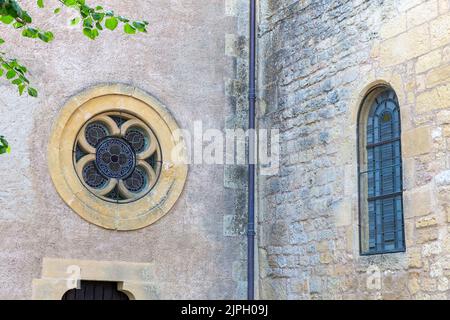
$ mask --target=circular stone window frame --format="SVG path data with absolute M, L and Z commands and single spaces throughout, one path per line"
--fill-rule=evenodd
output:
M 53 128 L 48 149 L 48 162 L 50 174 L 54 185 L 58 193 L 68 206 L 80 216 L 87 221 L 103 228 L 122 231 L 129 231 L 144 228 L 156 222 L 169 212 L 181 195 L 187 178 L 188 167 L 181 151 L 186 150 L 186 144 L 179 134 L 179 128 L 175 120 L 161 103 L 141 90 L 134 87 L 116 84 L 98 86 L 83 92 L 71 98 L 63 107 Z M 159 178 L 155 185 L 149 193 L 141 199 L 128 203 L 119 203 L 109 202 L 97 197 L 80 181 L 73 163 L 73 157 L 74 147 L 80 131 L 89 120 L 103 113 L 112 111 L 131 114 L 140 119 L 151 128 L 159 142 L 163 159 Z

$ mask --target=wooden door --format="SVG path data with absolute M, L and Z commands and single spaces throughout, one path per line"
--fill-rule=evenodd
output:
M 81 281 L 81 289 L 73 289 L 66 292 L 61 300 L 129 300 L 128 296 L 124 293 L 117 290 L 117 283 L 113 282 L 86 281 Z

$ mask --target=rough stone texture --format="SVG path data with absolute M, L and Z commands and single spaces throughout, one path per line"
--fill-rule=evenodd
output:
M 258 239 L 259 297 L 264 298 L 289 299 L 433 299 L 449 299 L 450 255 L 449 225 L 450 221 L 450 76 L 450 0 L 261 0 L 259 34 L 259 127 L 280 129 L 281 149 L 281 167 L 278 175 L 258 177 Z M 40 89 L 40 99 L 20 98 L 9 85 L 1 84 L 0 102 L 3 118 L 0 129 L 11 141 L 14 151 L 0 162 L 4 187 L 0 193 L 0 280 L 0 298 L 30 299 L 32 278 L 40 278 L 43 257 L 92 260 L 110 260 L 151 263 L 154 267 L 155 289 L 161 298 L 244 298 L 246 286 L 245 258 L 246 167 L 241 165 L 224 166 L 192 165 L 184 192 L 173 210 L 155 225 L 134 232 L 111 232 L 87 223 L 70 210 L 57 195 L 48 173 L 46 148 L 57 114 L 68 98 L 93 85 L 120 82 L 141 88 L 162 101 L 169 109 L 182 128 L 192 129 L 195 120 L 202 120 L 204 128 L 245 128 L 247 121 L 247 1 L 150 0 L 136 6 L 134 1 L 98 0 L 124 15 L 145 18 L 151 22 L 149 34 L 130 37 L 117 32 L 106 32 L 93 43 L 71 27 L 65 27 L 51 45 L 25 39 L 16 41 L 7 26 L 0 29 L 7 41 L 3 48 L 31 67 L 33 83 Z M 356 126 L 360 99 L 372 85 L 381 81 L 392 85 L 399 98 L 402 116 L 406 253 L 365 257 L 359 255 Z M 54 30 L 60 24 L 66 25 L 72 16 L 64 9 L 61 14 L 41 24 Z M 31 9 L 36 21 L 44 16 L 41 10 Z
M 299 0 L 260 1 L 259 99 L 264 108 L 260 108 L 260 125 L 281 129 L 281 167 L 278 175 L 259 178 L 260 194 L 259 208 L 260 298 L 315 299 L 411 299 L 450 298 L 448 287 L 450 252 L 448 237 L 450 197 L 449 161 L 450 87 L 450 22 L 449 1 L 399 0 Z M 361 98 L 372 85 L 381 82 L 388 83 L 396 90 L 401 107 L 403 139 L 405 226 L 407 252 L 366 257 L 359 255 L 356 124 Z
M 95 43 L 84 37 L 80 31 L 67 26 L 56 32 L 60 25 L 66 25 L 74 15 L 68 9 L 54 17 L 48 9 L 51 19 L 43 21 L 44 13 L 33 4 L 25 3 L 39 25 L 55 31 L 56 39 L 50 44 L 15 37 L 19 34 L 2 25 L 0 31 L 7 42 L 1 49 L 18 58 L 30 68 L 33 84 L 40 90 L 40 98 L 34 99 L 25 97 L 19 98 L 13 88 L 4 82 L 0 84 L 0 107 L 3 115 L 0 127 L 0 132 L 9 138 L 13 150 L 11 155 L 3 156 L 0 164 L 3 188 L 0 192 L 0 279 L 0 299 L 30 299 L 32 278 L 40 278 L 43 257 L 92 260 L 109 260 L 152 263 L 155 269 L 156 283 L 161 298 L 219 298 L 244 298 L 242 273 L 235 261 L 244 258 L 245 239 L 240 233 L 229 237 L 223 234 L 223 222 L 231 207 L 236 206 L 234 216 L 239 217 L 244 199 L 226 189 L 223 183 L 223 167 L 208 165 L 191 166 L 184 192 L 172 211 L 156 224 L 142 230 L 130 232 L 111 232 L 90 224 L 69 209 L 60 198 L 52 185 L 47 166 L 47 147 L 51 131 L 60 109 L 70 97 L 83 90 L 101 83 L 124 83 L 141 88 L 164 103 L 182 128 L 192 129 L 193 121 L 202 120 L 205 128 L 222 128 L 232 106 L 225 94 L 225 78 L 233 78 L 233 60 L 225 53 L 226 34 L 235 34 L 237 29 L 236 18 L 227 14 L 224 1 L 172 0 L 140 1 L 139 6 L 133 0 L 97 0 L 95 4 L 103 4 L 121 14 L 150 21 L 149 34 L 129 37 L 120 32 L 105 31 Z M 56 6 L 57 1 L 48 1 L 48 7 Z M 242 179 L 238 176 L 229 179 Z

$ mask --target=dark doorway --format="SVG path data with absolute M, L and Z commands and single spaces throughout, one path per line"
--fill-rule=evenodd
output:
M 117 290 L 117 283 L 113 282 L 84 281 L 81 281 L 81 289 L 73 289 L 66 292 L 62 298 L 62 300 L 129 300 L 128 296 L 124 293 Z

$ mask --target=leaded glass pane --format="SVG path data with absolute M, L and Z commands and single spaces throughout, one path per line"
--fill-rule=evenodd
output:
M 367 205 L 360 207 L 366 211 L 360 214 L 366 214 L 367 218 L 361 221 L 367 225 L 363 227 L 368 236 L 364 238 L 368 243 L 363 246 L 367 254 L 404 251 L 404 235 L 402 197 L 402 173 L 400 111 L 395 93 L 391 90 L 386 90 L 376 97 L 369 111 L 366 128 L 366 146 L 361 158 L 366 159 L 365 172 L 360 172 L 360 186 L 366 194 L 362 196 Z
M 140 199 L 150 192 L 157 182 L 162 168 L 162 157 L 160 146 L 156 136 L 146 123 L 133 115 L 122 112 L 115 112 L 111 111 L 98 115 L 88 121 L 79 134 L 73 153 L 74 164 L 79 177 L 83 184 L 93 193 L 104 200 L 122 203 L 126 203 Z

